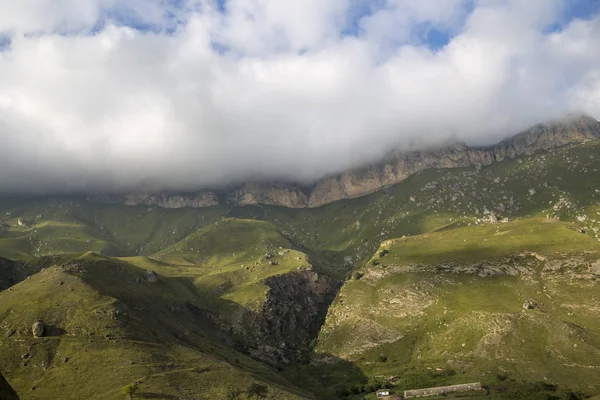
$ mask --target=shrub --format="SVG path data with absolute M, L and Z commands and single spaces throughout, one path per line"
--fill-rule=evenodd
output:
M 353 271 L 351 275 L 351 278 L 354 280 L 359 280 L 365 275 L 362 272 L 358 271 Z
M 337 397 L 347 397 L 350 393 L 348 389 L 344 386 L 341 386 L 337 387 L 335 392 Z
M 127 396 L 128 396 L 128 399 L 133 399 L 133 394 L 137 391 L 137 387 L 135 384 L 131 384 L 122 388 L 122 393 Z
M 253 397 L 257 399 L 262 398 L 266 398 L 268 394 L 268 387 L 265 385 L 257 383 L 252 383 L 246 391 L 246 395 L 249 399 Z

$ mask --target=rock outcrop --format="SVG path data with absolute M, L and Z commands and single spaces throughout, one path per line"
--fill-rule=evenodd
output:
M 149 270 L 144 275 L 144 279 L 149 283 L 158 283 L 159 279 L 158 275 L 156 272 Z
M 19 398 L 17 394 L 2 375 L 0 372 L 0 399 L 5 400 L 19 400 Z
M 298 185 L 289 183 L 249 183 L 243 185 L 227 194 L 226 198 L 228 203 L 243 205 L 264 204 L 278 205 L 290 208 L 302 208 L 307 207 L 308 201 L 308 194 Z
M 310 342 L 316 338 L 326 316 L 328 308 L 337 293 L 340 283 L 325 275 L 309 270 L 292 273 L 271 277 L 265 281 L 269 288 L 266 302 L 259 313 L 251 317 L 250 335 L 248 345 L 250 353 L 257 358 L 275 364 L 287 364 L 293 360 L 297 360 L 308 357 Z
M 562 120 L 538 125 L 492 146 L 478 148 L 470 147 L 463 143 L 457 143 L 441 148 L 409 152 L 395 151 L 378 163 L 349 170 L 337 175 L 325 177 L 309 187 L 293 183 L 269 182 L 248 183 L 224 192 L 224 196 L 226 203 L 244 205 L 265 204 L 296 208 L 316 207 L 340 200 L 359 197 L 399 183 L 413 174 L 431 168 L 455 168 L 487 165 L 509 158 L 530 155 L 536 152 L 588 140 L 600 138 L 600 122 L 588 116 L 573 116 Z M 202 191 L 194 194 L 184 195 L 171 195 L 167 193 L 151 194 L 133 194 L 92 196 L 89 200 L 106 203 L 119 203 L 129 205 L 150 205 L 167 208 L 200 207 L 213 206 L 219 204 L 219 197 L 212 191 Z
M 45 332 L 45 326 L 43 322 L 38 320 L 32 326 L 32 333 L 35 338 L 38 338 L 43 336 Z
M 362 196 L 399 183 L 412 174 L 431 168 L 456 168 L 487 165 L 501 160 L 532 154 L 536 152 L 570 144 L 600 138 L 600 122 L 588 116 L 578 116 L 551 123 L 541 124 L 505 140 L 494 146 L 483 148 L 470 147 L 463 143 L 457 143 L 438 149 L 408 152 L 395 152 L 383 162 L 366 167 L 348 171 L 336 176 L 325 178 L 317 183 L 308 198 L 308 207 L 316 207 L 338 200 Z
M 93 195 L 88 197 L 88 201 L 109 204 L 122 204 L 132 206 L 140 205 L 155 206 L 163 208 L 170 208 L 174 209 L 181 208 L 198 208 L 214 206 L 219 203 L 217 195 L 213 192 L 207 191 L 202 191 L 194 194 L 176 195 L 164 192 L 158 193 L 143 193 L 109 194 Z

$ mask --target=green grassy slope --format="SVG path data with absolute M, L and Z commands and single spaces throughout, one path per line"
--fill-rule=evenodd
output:
M 219 220 L 227 211 L 220 207 L 215 207 L 200 209 L 173 209 L 165 210 L 154 207 L 131 207 L 122 205 L 96 204 L 90 203 L 81 198 L 70 198 L 56 197 L 47 199 L 25 198 L 14 199 L 8 198 L 0 199 L 0 255 L 10 259 L 26 260 L 42 256 L 63 253 L 82 253 L 86 251 L 93 251 L 115 256 L 148 255 L 172 245 L 198 229 Z M 19 219 L 26 223 L 21 226 L 17 223 Z
M 367 376 L 401 377 L 392 381 L 397 390 L 474 381 L 478 381 L 502 389 L 514 384 L 510 380 L 556 384 L 560 389 L 595 394 L 600 392 L 597 376 L 600 369 L 600 301 L 598 280 L 600 276 L 600 243 L 576 231 L 572 224 L 542 219 L 529 219 L 503 224 L 465 227 L 384 242 L 366 267 L 344 285 L 332 306 L 320 334 L 315 357 L 324 352 L 356 363 Z M 526 390 L 520 399 L 533 395 Z M 523 308 L 530 300 L 533 308 Z
M 275 371 L 232 349 L 223 342 L 226 338 L 203 308 L 203 299 L 188 279 L 161 275 L 157 284 L 144 281 L 144 270 L 130 264 L 90 253 L 63 266 L 49 267 L 0 294 L 0 324 L 3 334 L 0 344 L 0 363 L 15 389 L 26 399 L 122 399 L 120 391 L 123 386 L 139 382 L 139 391 L 153 398 L 224 398 L 229 387 L 245 390 L 251 384 L 257 382 L 267 385 L 271 398 L 291 399 L 302 398 L 308 395 L 280 377 Z M 31 325 L 39 318 L 48 326 L 48 334 L 41 338 L 32 338 Z
M 387 239 L 421 234 L 438 230 L 478 224 L 489 218 L 490 213 L 496 213 L 500 218 L 551 217 L 575 223 L 579 228 L 585 228 L 588 235 L 597 238 L 600 230 L 600 164 L 600 141 L 592 141 L 581 145 L 569 146 L 518 159 L 510 159 L 481 168 L 427 170 L 410 177 L 398 185 L 361 198 L 338 202 L 310 210 L 292 210 L 275 207 L 264 207 L 264 217 L 289 232 L 289 236 L 299 241 L 312 251 L 329 255 L 329 262 L 343 269 L 345 257 L 351 257 L 354 265 L 359 265 L 370 258 L 381 242 Z
M 600 229 L 600 140 L 476 168 L 424 171 L 395 186 L 361 198 L 341 201 L 314 209 L 297 210 L 271 206 L 221 206 L 199 209 L 161 209 L 157 207 L 92 204 L 81 198 L 0 199 L 0 256 L 19 261 L 19 268 L 1 267 L 0 285 L 29 278 L 0 295 L 0 324 L 26 329 L 39 312 L 66 332 L 37 342 L 67 344 L 75 328 L 88 324 L 96 328 L 74 335 L 73 355 L 102 344 L 101 370 L 111 377 L 108 365 L 120 356 L 135 361 L 126 368 L 137 372 L 127 375 L 124 363 L 111 378 L 112 392 L 90 389 L 109 398 L 118 394 L 118 386 L 150 375 L 148 393 L 163 387 L 189 386 L 192 392 L 219 398 L 225 386 L 217 385 L 218 392 L 197 392 L 203 384 L 216 378 L 203 370 L 198 376 L 188 370 L 189 360 L 200 357 L 220 374 L 238 374 L 245 384 L 264 375 L 273 393 L 296 392 L 289 380 L 325 399 L 346 395 L 346 386 L 375 385 L 394 375 L 397 389 L 475 379 L 503 388 L 512 379 L 525 378 L 528 384 L 541 380 L 597 395 L 593 374 L 597 372 L 597 317 L 596 254 Z M 342 280 L 358 269 L 365 277 L 347 280 L 331 310 L 309 365 L 296 359 L 279 374 L 233 349 L 263 336 L 275 350 L 291 342 L 275 343 L 285 335 L 277 322 L 304 323 L 298 316 L 315 305 L 297 297 L 307 288 L 320 290 L 320 278 L 300 273 L 314 271 Z M 10 364 L 7 376 L 29 394 L 41 397 L 59 389 L 45 380 L 57 369 L 56 380 L 77 383 L 63 371 L 72 363 L 41 365 L 29 371 L 19 353 L 34 343 L 22 333 L 0 341 L 19 350 L 1 360 Z M 94 318 L 100 303 L 88 303 L 91 299 L 112 304 L 106 312 L 126 305 L 134 317 L 97 323 L 86 314 L 56 314 L 58 310 L 88 309 Z M 64 284 L 54 290 L 48 274 L 75 280 L 73 292 L 61 298 Z M 87 266 L 82 273 L 63 271 L 60 266 L 88 251 L 94 252 L 79 260 Z M 158 286 L 135 282 L 149 268 L 161 276 Z M 280 298 L 272 298 L 273 288 L 296 289 L 278 310 Z M 532 310 L 523 310 L 523 302 L 531 298 L 542 305 Z M 42 382 L 36 391 L 27 386 L 29 382 Z M 82 370 L 93 358 L 84 359 L 76 371 Z M 50 347 L 42 354 L 62 354 Z M 490 225 L 490 218 L 509 221 Z M 529 395 L 540 387 L 523 388 Z M 168 396 L 188 396 L 169 391 Z M 95 253 L 116 257 L 107 260 Z M 95 340 L 107 334 L 113 339 Z M 14 346 L 24 340 L 26 348 Z M 279 311 L 265 316 L 264 310 Z
M 212 306 L 223 315 L 238 314 L 231 307 L 230 301 L 251 310 L 258 311 L 266 300 L 267 286 L 264 281 L 271 277 L 312 268 L 307 255 L 295 249 L 293 244 L 282 235 L 273 224 L 264 221 L 229 219 L 225 219 L 193 233 L 181 241 L 154 255 L 154 259 L 171 264 L 177 265 L 179 270 L 192 276 L 194 284 L 204 292 L 206 298 L 218 298 Z

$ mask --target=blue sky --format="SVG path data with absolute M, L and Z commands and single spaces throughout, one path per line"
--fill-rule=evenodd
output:
M 413 28 L 413 34 L 410 40 L 410 44 L 423 45 L 436 52 L 446 46 L 456 34 L 460 33 L 460 25 L 464 22 L 464 18 L 455 26 L 441 26 L 431 21 L 419 21 Z M 136 14 L 119 10 L 108 10 L 104 13 L 104 17 L 94 27 L 93 32 L 98 32 L 103 28 L 108 20 L 119 25 L 128 26 L 141 31 L 173 32 L 181 22 L 173 12 L 165 11 L 165 20 L 170 21 L 166 25 L 149 23 L 140 19 Z M 590 19 L 600 12 L 600 0 L 565 0 L 563 11 L 559 18 L 547 27 L 545 32 L 549 33 L 561 31 L 574 19 Z M 389 6 L 387 0 L 353 0 L 352 5 L 348 10 L 346 23 L 340 34 L 344 36 L 359 36 L 364 33 L 361 27 L 361 20 Z M 186 0 L 169 0 L 163 3 L 172 10 L 182 10 L 186 3 Z M 225 16 L 228 11 L 228 0 L 214 0 L 213 6 Z M 465 0 L 463 5 L 465 19 L 476 6 L 476 0 Z M 228 47 L 221 43 L 215 43 L 214 48 L 219 52 L 224 52 Z M 0 40 L 0 48 L 8 42 Z M 407 42 L 400 42 L 396 45 L 404 44 Z
M 588 20 L 592 18 L 600 12 L 600 0 L 567 0 L 562 14 L 559 19 L 549 26 L 546 31 L 547 33 L 562 31 L 572 20 L 579 19 Z
M 139 13 L 127 6 L 127 3 L 117 3 L 116 8 L 103 10 L 100 17 L 89 31 L 95 33 L 102 31 L 108 22 L 122 26 L 127 26 L 143 32 L 150 31 L 163 34 L 173 33 L 185 20 L 185 13 L 177 14 L 190 4 L 185 0 L 169 0 L 160 2 L 164 15 L 160 23 L 146 20 Z M 410 39 L 390 43 L 394 45 L 410 44 L 427 46 L 434 51 L 438 51 L 448 44 L 456 34 L 460 33 L 464 21 L 477 4 L 477 0 L 464 0 L 462 7 L 464 8 L 464 17 L 453 26 L 443 26 L 427 20 L 415 21 Z M 361 21 L 379 11 L 390 7 L 389 0 L 351 0 L 351 5 L 347 11 L 346 22 L 339 34 L 343 36 L 360 36 L 364 34 L 364 29 L 361 25 Z M 600 0 L 564 0 L 564 6 L 560 17 L 546 28 L 545 33 L 559 32 L 575 19 L 590 19 L 600 12 Z M 228 2 L 233 0 L 211 0 L 212 6 L 218 10 L 226 17 L 228 12 Z M 6 49 L 10 43 L 9 32 L 0 33 L 0 50 Z M 223 43 L 215 43 L 214 48 L 221 53 L 229 47 Z M 64 31 L 58 26 L 57 31 L 71 36 L 79 31 Z M 202 11 L 200 7 L 196 10 Z

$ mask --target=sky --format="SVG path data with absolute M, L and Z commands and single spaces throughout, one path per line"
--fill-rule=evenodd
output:
M 407 150 L 459 140 L 472 145 L 490 144 L 535 124 L 571 113 L 584 113 L 600 120 L 600 0 L 74 0 L 0 0 L 0 192 L 76 192 L 133 190 L 143 184 L 161 190 L 193 190 L 255 180 L 291 180 L 305 182 L 373 161 L 396 149 Z

